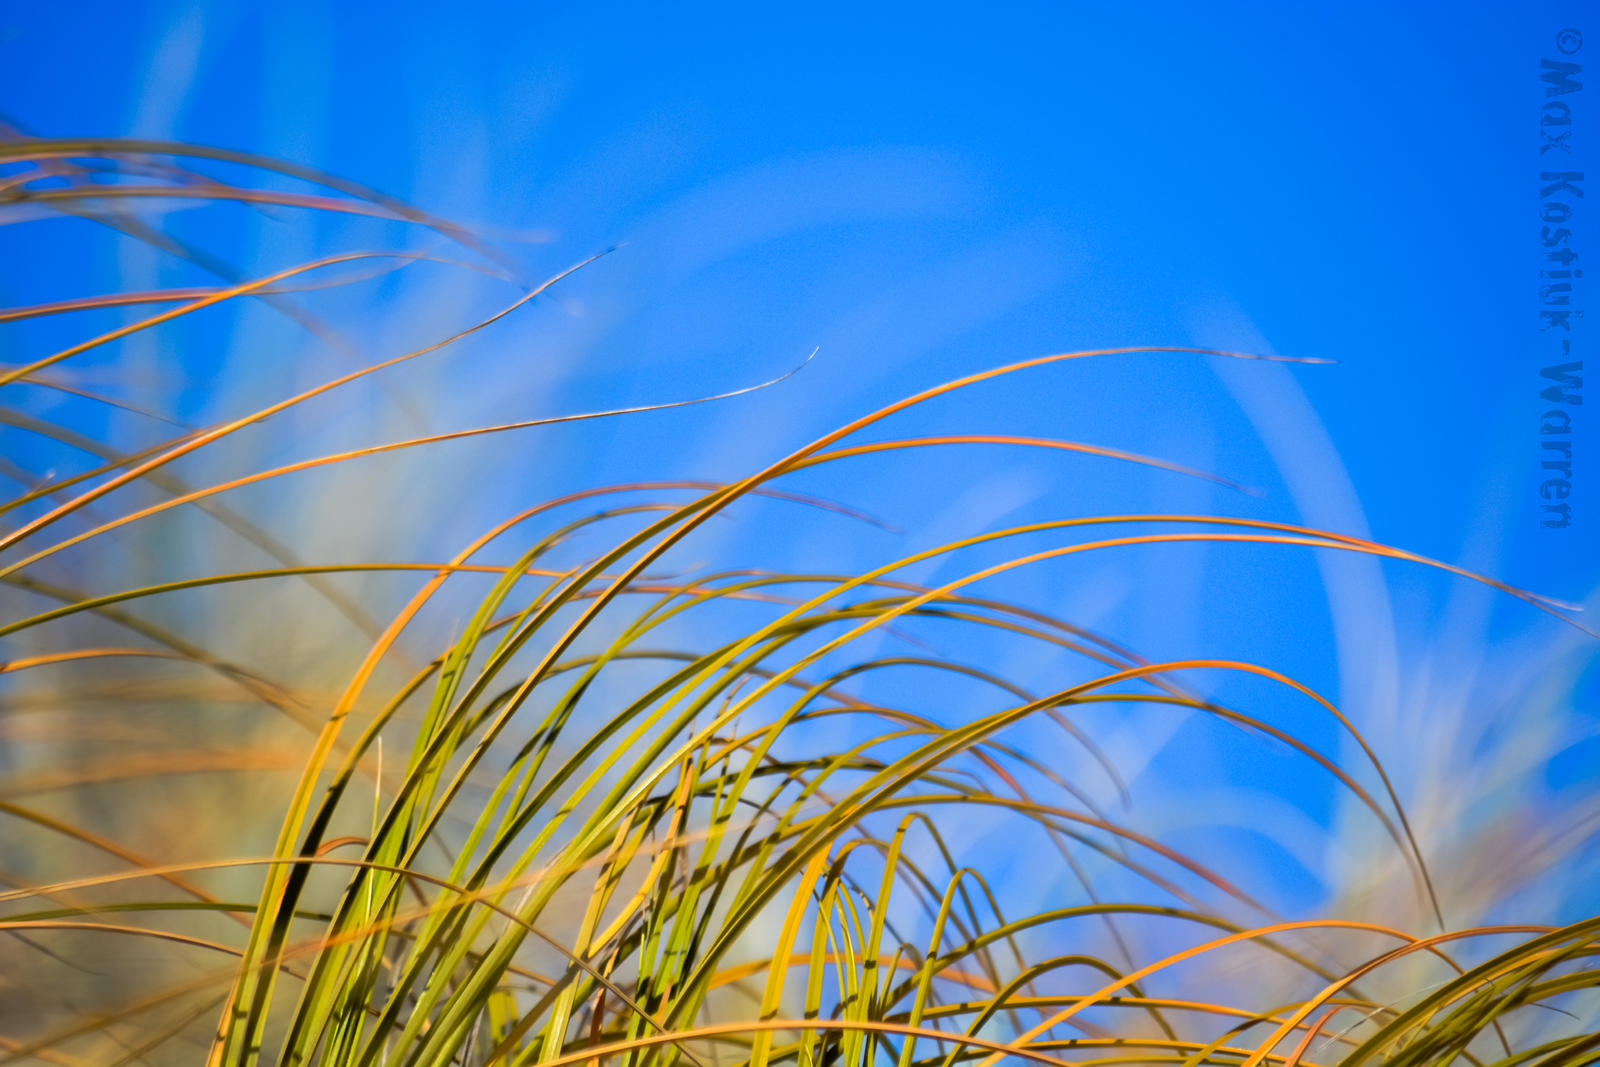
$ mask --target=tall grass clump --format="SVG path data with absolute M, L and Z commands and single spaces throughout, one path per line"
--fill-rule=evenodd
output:
M 897 414 L 1010 375 L 1064 375 L 1075 361 L 1143 353 L 1163 359 L 1277 359 L 1175 346 L 1037 355 L 912 393 L 728 480 L 589 485 L 548 500 L 518 498 L 519 430 L 644 413 L 647 406 L 387 436 L 390 412 L 431 403 L 383 378 L 557 292 L 580 263 L 535 284 L 475 234 L 344 180 L 245 154 L 162 142 L 5 140 L 0 207 L 14 219 L 116 233 L 209 279 L 183 288 L 76 294 L 0 312 L 14 342 L 0 380 L 9 492 L 0 529 L 5 757 L 0 805 L 1 1064 L 398 1065 L 986 1067 L 995 1064 L 1580 1064 L 1600 1060 L 1596 1018 L 1600 921 L 1455 924 L 1447 883 L 1376 747 L 1321 693 L 1267 666 L 1221 658 L 1154 662 L 1086 627 L 989 593 L 994 579 L 1144 544 L 1357 554 L 1448 574 L 1577 625 L 1565 605 L 1403 549 L 1300 525 L 1202 514 L 1078 514 L 984 530 L 853 573 L 805 573 L 695 557 L 696 533 L 749 507 L 787 508 L 797 537 L 809 522 L 870 523 L 871 516 L 795 489 L 794 475 L 896 454 L 1003 445 L 1183 471 L 1156 459 L 1072 441 L 990 431 L 896 437 Z M 1263 740 L 1275 758 L 1335 784 L 1385 843 L 1378 863 L 1402 873 L 1359 914 L 1281 915 L 1220 856 L 1189 855 L 1142 831 L 1086 721 L 1186 713 Z M 308 307 L 413 270 L 478 272 L 515 293 L 499 310 L 372 362 Z M 354 215 L 429 236 L 380 250 L 346 250 L 246 277 L 210 254 L 144 209 L 201 205 L 291 219 Z M 240 345 L 238 308 L 318 338 L 336 358 L 302 363 L 265 344 L 243 401 L 203 382 L 173 410 L 149 411 L 120 395 L 136 343 Z M 508 510 L 444 556 L 401 558 L 372 549 L 388 530 L 448 524 L 512 497 Z M 1032 690 L 1004 674 L 1005 649 L 1048 649 L 1072 662 L 1054 688 Z M 468 439 L 490 444 L 464 478 L 426 478 L 426 467 L 381 466 Z M 1328 752 L 1284 726 L 1285 708 L 1333 725 L 1342 739 Z M 1205 694 L 1216 676 L 1253 680 L 1260 705 L 1227 706 Z M 298 458 L 261 463 L 260 436 L 287 425 Z M 379 436 L 318 452 L 333 419 Z M 735 403 L 752 381 L 656 404 Z M 504 388 L 498 376 L 459 373 L 452 388 Z M 930 560 L 946 578 L 924 585 L 906 575 Z

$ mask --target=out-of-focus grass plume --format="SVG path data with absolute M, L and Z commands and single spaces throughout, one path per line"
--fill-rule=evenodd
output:
M 347 181 L 271 160 L 169 143 L 11 139 L 0 148 L 3 219 L 156 250 L 194 275 L 185 287 L 125 292 L 66 277 L 56 302 L 4 310 L 4 478 L 0 821 L 0 1063 L 802 1065 L 1064 1063 L 1579 1064 L 1600 1057 L 1594 961 L 1600 918 L 1551 925 L 1596 827 L 1593 798 L 1556 806 L 1519 785 L 1568 739 L 1528 703 L 1472 733 L 1430 704 L 1397 789 L 1386 752 L 1320 694 L 1265 665 L 1211 658 L 1158 662 L 1040 606 L 991 598 L 994 582 L 1141 546 L 1358 555 L 1447 575 L 1578 627 L 1569 607 L 1404 550 L 1328 531 L 1230 516 L 1061 514 L 1022 526 L 975 524 L 922 551 L 884 551 L 874 566 L 798 571 L 721 532 L 775 513 L 790 546 L 844 530 L 881 538 L 872 502 L 811 496 L 837 466 L 901 457 L 926 496 L 958 498 L 939 458 L 953 449 L 1031 449 L 1187 477 L 1217 476 L 1106 447 L 958 425 L 963 397 L 1006 375 L 1061 376 L 1085 359 L 1265 360 L 1181 346 L 1035 356 L 921 390 L 786 453 L 723 456 L 742 476 L 699 481 L 635 455 L 640 481 L 530 496 L 531 472 L 553 460 L 540 435 L 577 420 L 614 420 L 616 437 L 673 407 L 687 429 L 775 381 L 696 382 L 653 403 L 473 422 L 525 390 L 516 359 L 473 364 L 459 352 L 510 329 L 523 347 L 564 322 L 563 287 L 589 260 L 538 279 L 477 235 Z M 1312 914 L 1284 914 L 1267 857 L 1312 849 L 1303 824 L 1246 772 L 1188 783 L 1190 825 L 1243 829 L 1268 843 L 1252 855 L 1180 851 L 1140 815 L 1141 781 L 1098 742 L 1107 722 L 1137 727 L 1180 715 L 1249 739 L 1261 759 L 1338 788 L 1327 835 L 1338 877 Z M 323 250 L 247 276 L 194 234 L 226 237 L 236 212 L 266 213 Z M 472 280 L 461 322 L 396 344 L 397 304 L 456 289 Z M 897 434 L 897 413 L 937 402 L 957 423 L 939 436 Z M 1006 665 L 1052 654 L 1050 684 L 1019 683 Z

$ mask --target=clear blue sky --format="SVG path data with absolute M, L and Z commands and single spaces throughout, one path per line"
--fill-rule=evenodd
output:
M 1119 344 L 1194 344 L 1334 359 L 1338 365 L 1289 369 L 1147 356 L 1031 373 L 907 419 L 898 430 L 1015 429 L 1149 452 L 1258 486 L 1261 499 L 1080 459 L 985 450 L 859 467 L 817 488 L 878 509 L 905 529 L 904 539 L 864 545 L 825 528 L 798 546 L 756 520 L 743 562 L 765 544 L 818 568 L 858 564 L 990 524 L 1089 511 L 1213 510 L 1329 526 L 1472 567 L 1550 595 L 1583 602 L 1600 583 L 1600 435 L 1587 408 L 1577 421 L 1573 528 L 1538 529 L 1540 366 L 1555 361 L 1537 322 L 1540 65 L 1565 26 L 1591 30 L 1581 4 L 1143 4 L 710 7 L 387 3 L 9 5 L 0 17 L 0 99 L 9 118 L 36 135 L 133 134 L 240 147 L 314 164 L 496 233 L 550 238 L 509 246 L 538 275 L 619 241 L 626 246 L 564 287 L 560 321 L 475 348 L 492 388 L 439 426 L 689 395 L 764 379 L 821 350 L 797 379 L 732 405 L 573 431 L 526 476 L 540 488 L 669 473 L 729 476 L 872 406 L 947 377 L 1045 352 Z M 1192 549 L 1129 554 L 1097 571 L 1061 569 L 996 589 L 1083 618 L 1155 656 L 1213 654 L 1259 659 L 1335 694 L 1404 761 L 1435 739 L 1460 738 L 1447 763 L 1491 746 L 1476 730 L 1532 714 L 1594 722 L 1593 647 L 1528 608 L 1407 567 L 1316 560 L 1291 550 Z M 412 301 L 367 338 L 380 350 L 492 305 L 472 289 L 445 286 L 422 312 Z M 262 270 L 310 253 L 278 223 L 238 229 L 239 262 Z M 1593 169 L 1600 140 L 1600 79 L 1577 95 L 1569 170 Z M 264 374 L 239 345 L 224 353 L 171 355 L 192 379 Z M 1 279 L 7 303 L 65 295 L 44 269 Z M 1598 191 L 1578 206 L 1575 245 L 1600 258 Z M 1590 742 L 1550 773 L 1557 785 L 1583 778 L 1600 755 Z M 1574 333 L 1575 352 L 1591 351 L 1600 312 Z M 172 280 L 175 268 L 134 258 L 151 281 Z M 487 502 L 453 536 L 504 511 Z

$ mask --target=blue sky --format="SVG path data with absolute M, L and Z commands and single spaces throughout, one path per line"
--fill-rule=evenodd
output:
M 948 377 L 1047 352 L 1127 344 L 1203 345 L 1338 361 L 1292 368 L 1185 357 L 1134 356 L 1028 373 L 909 416 L 894 432 L 1003 428 L 1132 449 L 1220 473 L 1261 490 L 1261 497 L 1078 458 L 985 449 L 861 465 L 808 485 L 882 512 L 906 533 L 876 544 L 822 523 L 800 540 L 775 516 L 706 547 L 745 560 L 774 550 L 810 567 L 858 566 L 987 525 L 1094 511 L 1222 511 L 1359 532 L 1576 602 L 1600 585 L 1600 473 L 1590 416 L 1579 413 L 1572 529 L 1538 529 L 1540 367 L 1554 360 L 1537 324 L 1540 64 L 1565 26 L 1584 28 L 1579 4 L 1074 5 L 713 7 L 371 3 L 10 5 L 0 17 L 0 99 L 9 118 L 34 135 L 128 134 L 227 145 L 315 164 L 503 237 L 530 276 L 543 276 L 617 241 L 624 246 L 562 287 L 552 309 L 465 348 L 491 388 L 434 412 L 436 428 L 711 392 L 771 377 L 818 349 L 817 359 L 784 385 L 722 406 L 561 431 L 540 439 L 507 496 L 661 473 L 729 476 L 881 403 Z M 1594 721 L 1593 645 L 1525 606 L 1416 569 L 1274 549 L 1192 548 L 1129 552 L 1096 569 L 1064 567 L 995 588 L 1097 625 L 1153 656 L 1216 654 L 1259 660 L 1335 694 L 1397 757 L 1419 791 L 1494 747 L 1490 725 L 1539 714 L 1569 725 Z M 501 300 L 475 281 L 407 274 L 373 296 L 363 338 L 378 352 L 461 321 Z M 278 373 L 242 340 L 128 350 L 198 383 L 246 391 Z M 280 267 L 352 232 L 270 219 L 214 224 L 244 268 Z M 42 221 L 6 246 L 45 249 L 42 269 L 5 277 L 7 304 L 58 297 L 80 258 Z M 103 276 L 177 285 L 183 269 L 141 252 L 96 249 Z M 430 520 L 439 545 L 456 544 L 505 510 L 492 492 Z M 1593 169 L 1600 114 L 1586 85 L 1564 169 Z M 1172 758 L 1200 740 L 1153 731 L 1108 737 L 1132 753 L 1154 737 Z M 1569 786 L 1596 752 L 1592 741 L 1568 753 L 1550 778 Z M 1574 222 L 1576 244 L 1600 249 L 1586 200 Z M 434 380 L 423 370 L 397 375 L 397 389 L 422 395 Z M 1283 716 L 1333 745 L 1333 734 L 1291 707 Z M 220 390 L 204 388 L 164 397 L 179 408 Z M 1593 345 L 1593 320 L 1573 337 L 1579 353 Z

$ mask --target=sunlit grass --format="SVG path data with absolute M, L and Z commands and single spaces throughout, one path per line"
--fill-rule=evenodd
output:
M 1070 361 L 1150 352 L 1176 359 L 1267 359 L 1184 347 L 1061 353 L 1005 364 L 872 411 L 734 482 L 659 481 L 595 488 L 524 505 L 448 558 L 324 560 L 228 504 L 237 491 L 459 439 L 650 411 L 638 407 L 415 435 L 196 481 L 193 464 L 251 428 L 481 330 L 558 286 L 587 259 L 507 299 L 501 310 L 437 341 L 262 398 L 248 414 L 200 427 L 165 425 L 163 441 L 128 453 L 76 426 L 5 405 L 6 425 L 42 441 L 2 472 L 19 483 L 0 535 L 6 744 L 19 752 L 3 782 L 6 966 L 0 1062 L 291 1064 L 768 1064 L 1216 1063 L 1573 1064 L 1600 1059 L 1592 962 L 1600 921 L 1452 928 L 1428 857 L 1376 752 L 1336 706 L 1269 667 L 1227 660 L 1150 661 L 1068 620 L 985 596 L 988 578 L 1140 545 L 1235 544 L 1239 550 L 1360 553 L 1481 583 L 1577 626 L 1565 605 L 1400 549 L 1305 526 L 1202 515 L 1080 515 L 984 531 L 850 575 L 678 567 L 677 545 L 745 501 L 869 522 L 868 514 L 784 488 L 785 476 L 891 453 L 1007 445 L 1218 477 L 1093 444 L 992 433 L 895 438 L 893 415 L 1006 375 L 1060 373 Z M 1122 783 L 1075 717 L 1179 710 L 1268 738 L 1279 755 L 1354 796 L 1405 868 L 1424 928 L 1404 930 L 1358 916 L 1284 917 L 1230 875 L 1228 857 L 1184 856 L 1098 801 L 1075 768 Z M 137 207 L 177 199 L 378 217 L 433 230 L 457 251 L 348 251 L 217 286 L 72 297 L 0 313 L 0 324 L 129 308 L 139 317 L 0 369 L 0 386 L 49 390 L 156 419 L 63 374 L 85 355 L 233 301 L 291 298 L 427 262 L 517 282 L 514 268 L 466 231 L 345 181 L 242 154 L 136 141 L 8 141 L 0 209 L 68 214 L 161 245 Z M 195 511 L 269 562 L 147 581 L 134 535 L 158 517 Z M 1218 673 L 1259 678 L 1339 728 L 1364 758 L 1346 765 L 1276 724 L 1269 709 L 1223 706 L 1198 694 L 1194 680 Z M 1079 660 L 1083 680 L 1043 693 L 917 640 L 933 630 L 960 642 L 1047 645 Z M 916 674 L 963 697 L 959 714 L 905 704 L 866 701 L 862 680 Z M 1018 912 L 1011 880 L 1075 880 L 1073 897 Z M 441 601 L 457 612 L 448 637 L 420 658 L 407 638 Z M 345 579 L 383 575 L 407 584 L 408 598 L 362 598 Z M 950 560 L 961 577 L 922 587 L 903 574 L 925 559 Z M 292 652 L 272 671 L 237 657 L 240 644 Z M 1024 721 L 1049 723 L 1053 749 L 1015 740 Z M 773 382 L 657 404 L 721 403 Z M 353 498 L 330 521 L 382 523 Z M 894 652 L 858 652 L 885 630 L 905 639 Z M 208 614 L 169 606 L 198 593 L 218 596 Z M 39 451 L 77 454 L 58 471 L 30 462 Z M 274 601 L 272 590 L 298 581 L 315 599 Z M 330 638 L 329 617 L 355 627 L 363 644 Z

